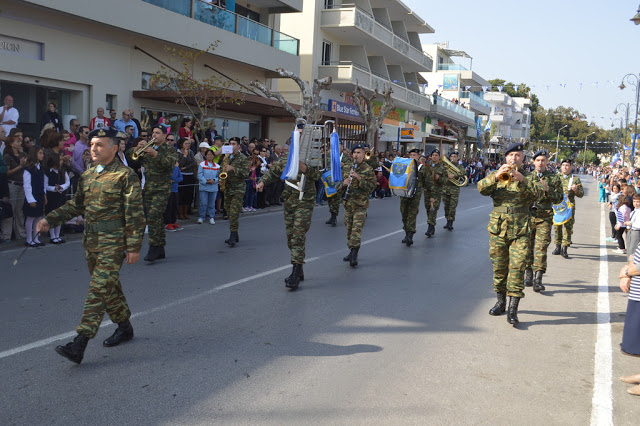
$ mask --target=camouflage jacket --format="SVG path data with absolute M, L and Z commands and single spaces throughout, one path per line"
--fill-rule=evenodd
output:
M 228 165 L 233 166 L 234 170 L 230 171 L 226 180 L 225 186 L 225 192 L 231 191 L 244 193 L 246 189 L 246 184 L 245 180 L 248 178 L 249 172 L 249 159 L 239 151 L 237 154 L 228 156 Z
M 363 161 L 363 162 L 356 167 L 355 171 L 361 176 L 361 180 L 355 179 L 352 180 L 348 190 L 348 199 L 346 202 L 354 206 L 362 208 L 368 208 L 369 202 L 369 197 L 371 193 L 377 186 L 377 180 L 370 165 Z M 342 169 L 343 179 L 347 179 L 353 169 L 353 164 L 344 163 Z M 347 186 L 342 187 L 343 195 L 347 190 Z
M 76 216 L 85 215 L 85 224 L 83 238 L 83 243 L 87 251 L 96 252 L 107 250 L 125 250 L 132 253 L 139 253 L 141 248 L 145 225 L 140 182 L 134 171 L 115 159 L 99 173 L 96 167 L 92 167 L 84 172 L 79 179 L 77 191 L 74 197 L 61 207 L 49 213 L 46 218 L 52 228 L 57 226 Z
M 547 183 L 549 190 L 542 195 L 535 203 L 536 208 L 532 209 L 532 216 L 539 218 L 549 218 L 553 216 L 553 212 L 552 205 L 560 203 L 563 198 L 563 194 L 559 177 L 555 174 L 547 170 L 548 171 L 543 172 L 541 176 L 538 176 L 536 172 L 532 172 L 532 179 L 536 182 L 543 180 Z
M 416 193 L 424 189 L 425 193 L 431 194 L 433 190 L 433 182 L 429 173 L 430 169 L 429 165 L 423 165 L 421 166 L 418 162 L 417 181 L 417 188 Z
M 562 189 L 567 195 L 570 202 L 575 205 L 575 197 L 582 198 L 584 195 L 584 190 L 579 177 L 571 174 L 567 175 L 559 174 L 559 178 Z M 577 192 L 568 189 L 569 180 L 573 175 L 573 185 L 577 185 Z
M 433 185 L 433 192 L 441 192 L 447 179 L 447 171 L 442 161 L 440 161 L 435 165 L 429 163 L 429 168 L 428 172 L 432 181 Z M 435 176 L 438 175 L 438 177 Z
M 303 198 L 300 202 L 314 208 L 317 193 L 316 188 L 316 181 L 320 178 L 321 173 L 318 167 L 308 167 L 305 173 L 305 181 Z M 286 166 L 287 161 L 287 157 L 285 156 L 271 165 L 269 170 L 261 177 L 260 182 L 263 182 L 265 186 L 279 180 L 282 173 Z M 299 192 L 285 183 L 284 189 L 282 195 L 285 202 L 292 203 L 299 201 Z M 296 184 L 301 178 L 303 172 L 299 172 L 297 176 L 297 182 L 291 182 Z
M 140 163 L 144 168 L 145 184 L 145 188 L 156 186 L 170 186 L 173 168 L 178 160 L 178 154 L 175 148 L 165 143 L 157 146 L 157 151 L 158 155 L 154 158 L 148 155 L 142 156 Z
M 530 206 L 545 193 L 543 186 L 533 180 L 531 174 L 520 167 L 520 173 L 525 176 L 522 182 L 513 180 L 508 184 L 496 181 L 497 170 L 478 182 L 478 190 L 482 195 L 489 196 L 493 199 L 494 208 L 490 215 L 488 230 L 490 234 L 504 238 L 513 239 L 528 235 L 530 231 Z
M 379 166 L 379 157 L 372 152 L 372 154 L 369 160 L 365 160 L 365 162 L 371 166 L 372 170 L 377 170 Z

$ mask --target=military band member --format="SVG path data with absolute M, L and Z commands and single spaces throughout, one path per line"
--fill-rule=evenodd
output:
M 303 162 L 299 162 L 299 172 L 297 178 L 298 183 L 304 173 L 305 181 L 303 199 L 299 199 L 299 191 L 286 184 L 282 194 L 284 202 L 284 215 L 288 247 L 291 253 L 291 262 L 293 266 L 291 274 L 285 281 L 285 285 L 292 290 L 297 290 L 300 281 L 304 280 L 303 266 L 305 257 L 306 235 L 311 225 L 311 221 L 317 193 L 316 188 L 316 181 L 320 178 L 321 174 L 318 167 L 308 167 Z M 256 187 L 257 192 L 261 192 L 265 186 L 274 182 L 278 182 L 287 162 L 287 157 L 285 156 L 271 166 L 267 173 L 262 176 Z M 336 193 L 332 198 L 339 197 Z
M 459 201 L 460 187 L 454 184 L 451 180 L 457 180 L 465 175 L 465 169 L 462 165 L 458 165 L 459 155 L 458 151 L 453 151 L 449 156 L 449 160 L 459 169 L 459 173 L 450 173 L 447 169 L 446 173 L 448 178 L 443 182 L 442 198 L 444 205 L 444 211 L 447 222 L 443 228 L 453 232 L 453 224 L 455 220 L 456 209 Z
M 144 169 L 145 184 L 143 194 L 143 200 L 146 213 L 149 239 L 149 251 L 143 260 L 150 262 L 165 258 L 165 228 L 163 217 L 171 191 L 171 179 L 173 168 L 177 160 L 177 150 L 166 143 L 166 135 L 164 129 L 156 125 L 152 130 L 152 139 L 155 139 L 155 145 L 145 148 L 140 158 L 139 163 Z M 142 139 L 134 150 L 142 147 L 149 142 Z
M 350 266 L 354 267 L 358 265 L 358 254 L 361 243 L 362 231 L 365 223 L 367 210 L 369 203 L 369 196 L 376 185 L 376 179 L 371 166 L 364 161 L 365 153 L 365 147 L 360 144 L 353 146 L 352 154 L 354 165 L 345 164 L 342 169 L 343 181 L 343 201 L 345 212 L 345 223 L 347 230 L 347 243 L 350 253 L 342 260 L 350 262 Z
M 440 152 L 438 149 L 434 149 L 430 154 L 431 164 L 428 171 L 430 178 L 433 183 L 431 192 L 429 198 L 425 197 L 424 202 L 428 218 L 428 229 L 425 234 L 429 238 L 435 234 L 435 225 L 437 217 L 437 212 L 439 208 L 442 197 L 444 184 L 447 178 L 445 165 L 440 162 Z
M 231 247 L 234 247 L 239 241 L 238 229 L 239 227 L 239 218 L 242 207 L 246 189 L 246 184 L 245 180 L 249 173 L 249 163 L 247 157 L 240 152 L 240 142 L 238 137 L 232 137 L 229 142 L 233 149 L 233 153 L 228 156 L 228 160 L 223 160 L 223 172 L 227 172 L 224 194 L 224 207 L 228 215 L 230 232 L 230 238 L 224 241 Z
M 551 241 L 551 231 L 553 224 L 553 213 L 552 204 L 559 204 L 562 200 L 562 190 L 558 176 L 547 170 L 548 160 L 548 153 L 544 149 L 533 154 L 535 170 L 532 175 L 532 179 L 536 182 L 543 180 L 547 183 L 549 189 L 533 205 L 531 209 L 531 227 L 530 244 L 525 272 L 524 281 L 525 286 L 533 286 L 533 291 L 538 292 L 545 290 L 542 279 L 547 267 L 547 249 Z
M 336 194 L 331 197 L 328 197 L 328 203 L 331 217 L 325 223 L 334 227 L 337 225 L 337 217 L 339 213 L 339 208 L 342 201 L 342 185 L 338 184 L 336 186 Z M 348 149 L 344 148 L 344 144 L 340 143 L 340 153 L 341 151 L 340 160 L 342 168 L 346 164 L 351 164 L 351 158 Z
M 575 221 L 576 208 L 575 205 L 575 197 L 582 198 L 584 195 L 584 190 L 579 177 L 572 175 L 572 163 L 570 159 L 564 159 L 561 163 L 561 167 L 560 180 L 562 188 L 570 203 L 573 204 L 572 212 L 572 216 L 570 220 L 561 225 L 554 225 L 555 231 L 555 248 L 552 254 L 555 255 L 561 254 L 566 259 L 568 259 L 568 248 L 571 244 L 571 238 Z
M 95 165 L 81 175 L 74 198 L 61 207 L 51 212 L 37 224 L 37 232 L 45 232 L 51 227 L 61 225 L 71 218 L 81 215 L 85 216 L 83 242 L 88 268 L 91 276 L 89 292 L 85 302 L 83 317 L 76 330 L 78 334 L 72 342 L 55 348 L 56 352 L 75 363 L 81 363 L 88 341 L 97 334 L 105 312 L 109 315 L 112 322 L 119 325 L 113 334 L 102 343 L 107 347 L 115 346 L 133 338 L 133 329 L 129 319 L 131 314 L 118 276 L 124 259 L 128 265 L 138 262 L 144 234 L 145 220 L 143 211 L 140 181 L 134 171 L 116 159 L 120 140 L 115 137 L 117 130 L 100 128 L 89 133 L 90 152 Z
M 405 232 L 405 237 L 401 242 L 410 247 L 413 243 L 413 236 L 416 230 L 416 221 L 419 210 L 423 188 L 427 188 L 425 197 L 431 193 L 430 187 L 432 183 L 427 171 L 428 167 L 418 162 L 416 190 L 413 197 L 400 197 L 400 209 L 403 225 L 403 229 Z M 420 156 L 420 151 L 417 149 L 411 149 L 409 153 L 410 158 L 418 161 Z
M 494 207 L 487 227 L 490 239 L 489 255 L 493 266 L 493 288 L 497 295 L 497 302 L 489 313 L 496 316 L 505 312 L 507 294 L 509 298 L 507 321 L 515 326 L 518 322 L 517 312 L 520 298 L 524 297 L 524 274 L 525 264 L 529 249 L 531 224 L 530 207 L 549 188 L 544 181 L 538 183 L 533 181 L 523 167 L 524 154 L 522 143 L 511 143 L 505 151 L 506 163 L 483 179 L 478 184 L 478 189 L 481 194 L 492 198 Z M 500 177 L 511 175 L 511 181 L 507 183 Z

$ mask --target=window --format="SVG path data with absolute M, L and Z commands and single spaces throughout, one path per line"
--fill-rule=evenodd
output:
M 322 48 L 322 52 L 321 65 L 331 65 L 331 55 L 332 45 L 329 41 L 323 40 Z
M 106 99 L 105 110 L 117 109 L 116 108 L 116 100 L 117 96 L 116 95 L 106 94 Z
M 334 6 L 334 0 L 324 0 L 324 9 L 332 9 Z

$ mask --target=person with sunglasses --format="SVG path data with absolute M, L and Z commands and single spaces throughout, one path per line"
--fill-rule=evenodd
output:
M 115 121 L 113 125 L 117 130 L 121 132 L 126 133 L 126 126 L 130 125 L 134 126 L 133 139 L 137 138 L 139 134 L 137 126 L 135 122 L 132 118 L 133 117 L 133 113 L 131 109 L 125 109 L 122 114 L 122 118 Z

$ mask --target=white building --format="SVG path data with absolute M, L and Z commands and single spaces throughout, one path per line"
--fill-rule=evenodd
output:
M 281 14 L 302 11 L 302 0 L 227 0 L 224 8 L 199 0 L 37 0 L 4 0 L 0 20 L 0 96 L 11 94 L 20 113 L 19 126 L 30 135 L 39 135 L 41 117 L 50 102 L 55 102 L 67 126 L 70 116 L 76 116 L 82 124 L 87 124 L 98 107 L 117 110 L 120 119 L 122 110 L 130 108 L 146 128 L 156 123 L 159 115 L 170 115 L 173 129 L 177 129 L 183 115 L 191 115 L 188 108 L 175 102 L 175 95 L 153 87 L 150 77 L 170 61 L 165 46 L 185 49 L 195 46 L 202 50 L 217 40 L 221 41 L 214 53 L 205 55 L 195 69 L 196 76 L 204 78 L 213 75 L 234 81 L 232 89 L 246 94 L 243 105 L 221 105 L 216 114 L 217 130 L 225 132 L 225 136 L 268 136 L 284 141 L 290 133 L 289 127 L 282 124 L 281 119 L 288 116 L 275 100 L 268 100 L 248 90 L 250 80 L 261 80 L 275 89 L 276 66 L 298 71 L 300 62 L 298 40 L 279 31 Z
M 520 141 L 524 142 L 530 138 L 531 112 L 529 106 L 532 104 L 530 99 L 518 97 L 514 98 L 505 93 L 499 92 L 486 92 L 484 98 L 491 106 L 491 110 L 489 116 L 492 124 L 491 135 L 491 143 L 504 144 L 513 141 Z

